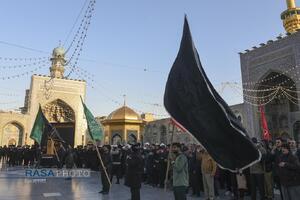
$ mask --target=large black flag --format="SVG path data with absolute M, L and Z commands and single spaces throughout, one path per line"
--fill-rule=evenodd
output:
M 246 131 L 226 103 L 215 90 L 206 75 L 202 66 L 196 49 L 194 46 L 187 19 L 185 19 L 184 29 L 179 52 L 170 72 L 166 85 L 164 97 L 164 104 L 166 109 L 172 117 L 200 142 L 216 162 L 223 168 L 232 171 L 243 169 L 260 160 L 261 155 L 246 133 Z

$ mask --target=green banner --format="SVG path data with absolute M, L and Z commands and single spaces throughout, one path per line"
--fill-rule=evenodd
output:
M 39 144 L 41 144 L 42 137 L 44 130 L 46 122 L 45 118 L 42 111 L 41 107 L 39 105 L 39 110 L 36 117 L 32 130 L 30 136 L 30 138 L 34 140 Z
M 89 134 L 92 140 L 96 141 L 97 140 L 102 140 L 103 138 L 103 130 L 101 125 L 96 121 L 94 117 L 90 111 L 82 101 L 83 106 L 84 108 L 84 112 L 86 117 L 88 128 Z

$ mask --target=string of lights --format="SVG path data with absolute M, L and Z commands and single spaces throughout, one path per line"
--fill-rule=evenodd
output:
M 277 89 L 273 87 L 272 88 L 264 89 L 248 89 L 240 87 L 237 83 L 233 83 L 229 86 L 233 86 L 240 90 L 244 92 L 249 92 L 249 93 L 253 92 L 254 93 L 260 92 L 264 92 L 273 91 Z
M 283 94 L 290 100 L 291 99 L 298 101 L 299 101 L 299 98 L 295 97 L 291 95 L 287 92 L 284 90 L 282 90 Z
M 244 86 L 251 85 L 249 86 L 253 85 L 256 85 L 260 83 L 262 83 L 273 80 L 279 78 L 279 77 L 284 75 L 285 76 L 290 72 L 295 69 L 297 69 L 300 67 L 297 65 L 294 66 L 288 69 L 281 73 L 279 73 L 271 77 L 262 79 L 263 80 L 257 81 L 243 82 L 242 85 Z M 283 66 L 279 68 L 284 68 L 284 66 Z
M 95 81 L 94 83 L 88 82 L 85 80 L 87 85 L 88 86 L 93 89 L 96 90 L 100 93 L 107 99 L 116 104 L 119 106 L 123 105 L 122 103 L 107 95 L 106 92 L 105 92 L 101 90 L 99 90 L 99 88 L 92 84 L 95 84 Z M 76 71 L 73 72 L 80 78 L 78 79 L 84 79 L 81 74 L 80 74 Z
M 36 62 L 24 64 L 15 65 L 5 66 L 0 66 L 0 69 L 15 69 L 22 68 L 26 68 L 38 65 L 42 63 L 49 63 L 50 61 L 46 59 L 42 60 Z
M 246 93 L 246 92 L 251 93 L 267 92 L 269 91 L 276 90 L 278 86 L 287 87 L 283 85 L 289 82 L 289 81 L 293 81 L 293 79 L 289 77 L 289 76 L 287 73 L 292 71 L 292 70 L 296 69 L 297 70 L 292 73 L 290 73 L 290 76 L 297 78 L 298 79 L 299 75 L 299 71 L 297 71 L 299 66 L 297 65 L 281 73 L 275 75 L 268 78 L 262 79 L 261 81 L 253 82 L 248 82 L 242 83 L 243 87 L 240 87 L 238 83 L 236 82 L 226 82 L 227 85 L 234 86 L 239 89 Z M 271 85 L 261 84 L 278 78 L 282 76 L 285 76 L 287 79 L 281 82 L 276 85 Z M 257 89 L 255 88 L 259 86 L 265 87 L 269 87 L 267 88 Z M 294 85 L 291 85 L 290 88 L 291 88 L 295 87 L 295 83 Z M 256 94 L 252 94 L 256 96 L 258 95 Z M 247 86 L 249 87 L 251 88 L 247 88 Z
M 78 73 L 75 73 L 84 79 L 88 80 L 92 82 L 97 82 L 93 79 L 94 75 L 89 72 L 88 71 L 81 68 L 77 66 L 76 68 L 75 66 L 75 71 Z M 140 103 L 153 106 L 158 107 L 163 107 L 163 105 L 156 103 L 152 103 L 140 101 Z M 110 90 L 108 89 L 101 85 L 101 89 L 102 88 L 105 90 Z M 97 85 L 100 85 L 98 82 Z M 68 68 L 68 66 L 65 67 Z M 123 96 L 121 95 L 120 95 L 118 96 Z
M 280 89 L 290 92 L 299 93 L 300 91 L 295 90 L 296 88 L 296 84 L 299 83 L 300 79 L 299 75 L 299 71 L 295 71 L 297 72 L 291 73 L 291 78 L 287 76 L 286 75 L 286 80 L 285 80 L 278 84 L 274 85 L 263 85 L 261 86 L 268 87 L 270 88 L 265 90 L 267 90 L 272 91 L 270 90 L 277 89 L 279 86 L 280 88 Z M 291 86 L 288 86 L 284 85 L 288 83 L 294 83 L 290 85 Z M 257 94 L 256 95 L 257 97 Z
M 277 91 L 276 89 L 276 92 L 273 96 L 273 97 L 265 101 L 266 100 L 260 100 L 256 102 L 258 103 L 254 103 L 252 102 L 247 100 L 247 97 L 244 98 L 244 102 L 253 106 L 263 106 L 268 104 L 273 101 L 279 92 L 279 88 Z
M 0 93 L 0 96 L 4 96 L 13 97 L 21 96 L 19 94 L 11 93 Z
M 105 98 L 119 106 L 120 106 L 124 105 L 119 101 L 118 101 L 111 97 L 106 94 L 106 92 L 104 92 L 98 89 L 98 87 L 94 87 L 96 86 L 92 84 L 89 82 L 85 82 L 88 84 L 86 85 L 90 87 L 95 90 L 96 90 L 102 94 Z M 165 115 L 153 113 L 150 113 L 153 115 L 159 117 L 169 117 L 169 115 Z M 140 113 L 144 113 L 144 111 L 138 110 L 140 109 L 132 108 L 135 112 Z M 84 79 L 81 74 L 80 75 L 77 71 L 73 71 L 76 72 L 74 73 L 78 75 L 80 79 Z M 96 84 L 96 83 L 94 80 L 93 82 Z
M 42 68 L 46 66 L 46 64 L 42 64 L 44 65 L 41 65 L 32 70 L 23 72 L 23 73 L 18 74 L 10 76 L 4 76 L 0 77 L 0 80 L 6 80 L 19 78 L 24 76 L 31 75 L 35 72 Z
M 67 35 L 67 36 L 63 44 L 64 47 L 65 45 L 72 33 L 82 13 L 84 9 L 85 8 L 88 1 L 89 0 L 85 0 L 85 1 L 82 7 L 81 8 L 81 9 L 76 19 L 69 32 Z M 72 46 L 72 42 L 68 48 L 69 50 L 70 46 Z
M 77 66 L 78 61 L 80 56 L 83 49 L 83 47 L 82 49 L 85 40 L 87 36 L 87 32 L 89 27 L 91 23 L 92 16 L 93 14 L 96 1 L 97 0 L 91 0 L 90 3 L 90 9 L 88 8 L 87 20 L 85 21 L 84 25 L 83 30 L 81 33 L 81 35 L 78 41 L 77 40 L 77 45 L 71 56 L 66 65 L 67 65 L 71 62 L 75 55 L 76 55 L 72 70 L 69 73 L 66 77 L 68 77 L 72 74 L 74 70 L 74 66 Z
M 163 105 L 156 103 L 152 103 L 141 101 L 142 104 L 151 105 L 152 106 L 159 107 L 163 107 Z
M 74 66 L 76 66 L 79 59 L 80 55 L 82 51 L 82 47 L 87 36 L 87 31 L 91 21 L 92 15 L 96 1 L 95 0 L 91 0 L 89 3 L 88 7 L 84 16 L 84 18 L 82 24 L 84 24 L 83 30 L 79 39 L 77 42 L 77 45 L 70 58 L 65 65 L 67 66 L 73 59 L 75 55 L 76 55 L 75 61 L 72 67 L 72 69 L 68 74 L 66 77 L 67 78 L 71 75 L 74 69 Z M 52 82 L 53 77 L 52 77 L 47 81 L 45 81 L 44 87 L 45 85 L 44 94 L 45 98 L 48 99 L 51 97 L 51 90 L 53 86 L 53 80 Z M 77 32 L 72 42 L 67 51 L 71 48 L 77 37 L 77 35 L 80 33 L 81 27 Z
M 37 49 L 33 49 L 35 48 L 28 47 L 21 45 L 8 42 L 4 41 L 0 41 L 1 44 L 4 44 L 10 46 L 19 48 L 35 52 L 45 54 L 49 54 L 49 52 L 44 51 Z
M 287 93 L 283 91 L 283 93 L 289 101 L 290 102 L 296 105 L 299 105 L 298 101 L 299 103 L 299 100 L 298 99 L 294 99 L 289 97 L 288 93 Z
M 274 95 L 279 88 L 275 88 L 269 91 L 273 91 L 272 92 L 263 96 L 259 96 L 255 95 L 257 96 L 248 95 L 244 93 L 244 94 L 231 85 L 229 85 L 233 90 L 237 91 L 237 92 L 239 95 L 253 99 L 269 99 L 269 97 Z
M 0 55 L 0 60 L 3 61 L 35 61 L 49 59 L 49 57 L 35 57 L 25 58 L 9 57 L 1 57 Z
M 86 78 L 92 80 L 90 81 L 94 82 L 94 79 L 91 77 L 96 77 L 94 76 L 96 75 L 92 74 L 86 70 L 83 69 L 77 66 L 73 66 L 74 70 L 77 71 L 77 72 L 82 74 L 82 76 Z M 70 68 L 71 71 L 71 66 L 65 66 L 66 69 Z
M 0 105 L 7 105 L 19 103 L 19 101 L 11 101 L 7 102 L 0 102 Z
M 92 6 L 93 0 L 90 0 L 86 10 L 85 11 L 85 12 L 82 19 L 80 24 L 71 42 L 66 51 L 67 54 L 69 51 L 73 46 L 77 39 L 80 33 L 81 34 L 82 34 L 82 30 L 83 26 L 86 22 L 90 16 L 88 15 L 90 10 L 91 10 Z M 86 0 L 79 15 L 76 20 L 77 22 L 79 18 L 81 14 L 81 13 L 85 7 L 85 6 L 87 2 Z M 75 23 L 72 28 L 73 30 L 76 24 L 76 21 Z

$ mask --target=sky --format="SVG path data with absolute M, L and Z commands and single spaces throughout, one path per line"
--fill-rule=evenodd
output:
M 199 53 L 202 64 L 209 78 L 214 86 L 229 105 L 243 102 L 240 93 L 228 87 L 221 91 L 222 83 L 229 82 L 241 82 L 240 62 L 238 53 L 271 39 L 275 40 L 279 34 L 285 34 L 279 14 L 286 9 L 286 0 L 228 0 L 224 1 L 186 0 L 97 0 L 96 6 L 78 64 L 88 74 L 86 102 L 88 106 L 96 116 L 107 115 L 125 102 L 123 95 L 126 94 L 126 104 L 138 112 L 151 112 L 158 118 L 166 117 L 166 112 L 163 107 L 163 98 L 164 90 L 169 71 L 174 61 L 178 51 L 182 33 L 184 16 L 186 14 L 188 18 L 195 45 Z M 53 49 L 61 44 L 67 47 L 71 42 L 83 16 L 75 23 L 86 0 L 2 0 L 0 8 L 0 20 L 1 24 L 0 39 L 0 57 L 18 58 L 14 61 L 6 61 L 0 58 L 0 110 L 7 110 L 23 106 L 25 92 L 30 86 L 30 74 L 49 74 L 50 64 L 44 65 L 28 65 L 33 62 L 21 61 L 19 58 L 29 58 L 50 57 Z M 2 80 L 1 77 L 7 77 L 23 73 L 28 71 L 28 75 Z M 6 66 L 22 65 L 26 62 L 26 66 L 16 69 L 2 68 Z M 83 71 L 77 74 L 72 73 L 70 77 L 76 79 L 81 79 Z M 66 56 L 71 56 L 72 50 Z M 41 67 L 34 71 L 37 66 Z

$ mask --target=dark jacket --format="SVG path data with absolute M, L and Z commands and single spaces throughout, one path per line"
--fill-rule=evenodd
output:
M 300 149 L 298 149 L 296 153 L 296 155 L 299 161 L 300 161 Z
M 66 154 L 65 160 L 66 168 L 68 169 L 72 169 L 74 166 L 76 158 L 75 158 L 76 156 L 74 151 L 72 150 L 74 149 L 69 149 Z
M 285 166 L 283 167 L 279 167 L 278 170 L 278 174 L 282 185 L 287 187 L 288 186 L 299 186 L 300 184 L 300 163 L 297 157 L 295 156 L 291 153 L 290 153 L 286 155 L 282 154 L 279 159 L 279 163 L 281 162 L 285 162 Z
M 140 188 L 141 186 L 143 170 L 143 160 L 140 154 L 138 153 L 133 153 L 128 156 L 126 161 L 127 165 L 127 168 L 125 178 L 125 185 L 132 188 Z
M 265 172 L 272 172 L 274 166 L 272 165 L 274 164 L 273 160 L 273 156 L 270 150 L 269 149 L 266 153 L 264 161 L 264 168 Z
M 110 174 L 111 172 L 112 164 L 112 160 L 111 155 L 108 151 L 107 153 L 102 152 L 101 155 L 104 167 L 105 167 L 107 173 Z M 103 173 L 105 173 L 103 168 L 100 162 L 100 171 Z

